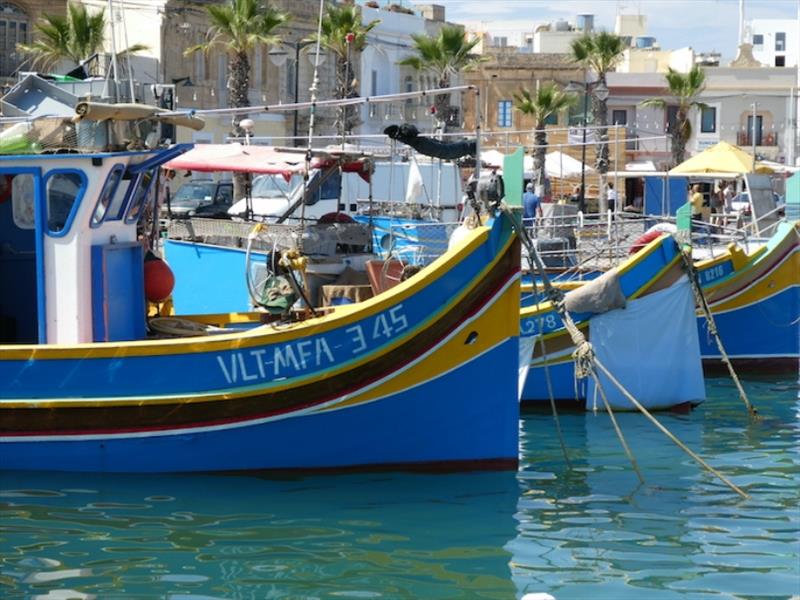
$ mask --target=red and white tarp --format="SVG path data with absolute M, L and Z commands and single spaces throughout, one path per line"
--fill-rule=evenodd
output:
M 305 151 L 294 152 L 277 149 L 271 146 L 245 145 L 238 143 L 229 144 L 197 144 L 191 150 L 162 165 L 166 169 L 205 172 L 225 171 L 280 175 L 289 180 L 293 175 L 305 173 Z M 370 167 L 366 158 L 323 153 L 315 153 L 311 161 L 311 168 L 325 168 L 341 161 L 343 171 L 359 173 L 363 178 L 368 180 Z

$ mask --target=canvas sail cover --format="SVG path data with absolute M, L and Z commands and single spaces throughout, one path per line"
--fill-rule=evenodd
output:
M 626 308 L 615 310 L 592 317 L 590 324 L 590 340 L 597 357 L 637 400 L 648 409 L 666 408 L 686 402 L 697 404 L 706 399 L 693 295 L 687 278 L 684 277 L 671 287 L 628 302 Z M 611 406 L 616 409 L 635 410 L 633 406 L 604 374 L 597 373 Z M 587 399 L 587 408 L 604 409 L 601 397 L 597 394 L 593 380 L 589 379 Z

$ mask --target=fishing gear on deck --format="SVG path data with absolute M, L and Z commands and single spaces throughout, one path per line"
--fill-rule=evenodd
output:
M 417 127 L 412 124 L 405 123 L 400 125 L 391 125 L 384 129 L 384 134 L 413 148 L 421 154 L 436 158 L 452 160 L 466 156 L 477 156 L 477 140 L 466 140 L 450 142 L 445 142 L 428 137 L 420 135 Z

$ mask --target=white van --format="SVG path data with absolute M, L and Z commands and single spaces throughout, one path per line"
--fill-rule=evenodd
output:
M 460 168 L 451 162 L 417 162 L 422 185 L 417 187 L 414 205 L 433 207 L 440 220 L 447 222 L 456 221 L 463 195 Z M 303 176 L 295 175 L 288 182 L 280 175 L 260 175 L 253 178 L 251 198 L 252 214 L 255 220 L 273 222 L 280 219 L 290 222 L 300 218 L 301 208 L 299 201 L 303 193 Z M 317 219 L 328 213 L 343 212 L 355 215 L 359 210 L 359 205 L 364 208 L 369 198 L 369 184 L 357 174 L 332 172 L 320 185 L 319 190 L 305 203 L 304 218 Z M 374 212 L 381 213 L 381 203 L 405 203 L 412 162 L 376 162 L 372 180 L 372 192 Z M 234 218 L 245 218 L 247 211 L 247 201 L 243 199 L 236 202 L 228 211 Z M 311 180 L 322 177 L 322 173 L 317 170 L 311 172 Z M 389 213 L 390 208 L 387 204 L 385 214 Z

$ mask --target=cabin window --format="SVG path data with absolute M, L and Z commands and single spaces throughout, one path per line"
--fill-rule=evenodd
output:
M 112 221 L 121 219 L 124 213 L 128 198 L 131 196 L 135 184 L 136 178 L 130 171 L 125 170 L 121 177 L 121 181 L 112 194 L 109 207 L 106 215 L 104 221 Z M 126 185 L 121 182 L 128 182 Z
M 12 215 L 14 223 L 19 229 L 31 230 L 35 228 L 34 182 L 32 174 L 19 174 L 12 177 L 11 175 L 2 176 L 10 179 L 12 204 Z
M 139 174 L 133 191 L 131 195 L 131 199 L 125 221 L 126 225 L 135 222 L 139 219 L 150 193 L 154 179 L 154 170 L 148 170 Z
M 64 235 L 68 232 L 86 185 L 86 179 L 83 173 L 76 171 L 60 171 L 48 175 L 46 182 L 46 197 L 48 232 L 52 236 L 58 237 Z
M 109 213 L 109 209 L 122 176 L 124 169 L 121 165 L 116 165 L 110 172 L 99 197 L 93 213 L 90 225 L 94 228 L 100 225 Z

